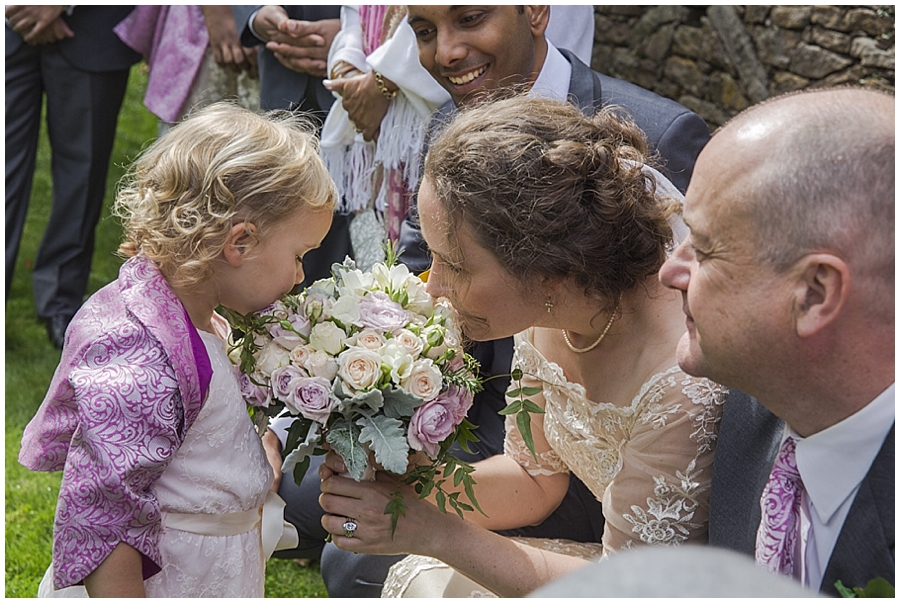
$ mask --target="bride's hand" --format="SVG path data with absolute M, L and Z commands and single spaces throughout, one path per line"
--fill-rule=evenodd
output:
M 322 517 L 321 524 L 332 536 L 334 544 L 344 550 L 360 553 L 377 554 L 417 553 L 426 554 L 435 549 L 431 544 L 440 542 L 442 528 L 460 518 L 442 513 L 433 504 L 419 499 L 412 487 L 401 485 L 397 477 L 381 471 L 377 472 L 375 481 L 358 482 L 337 475 L 343 465 L 336 456 L 328 454 L 320 469 L 322 493 L 319 498 L 319 502 L 326 514 Z M 384 512 L 399 488 L 407 509 L 398 518 L 396 529 L 392 535 L 391 514 Z M 347 523 L 351 517 L 356 527 L 348 531 L 353 526 Z

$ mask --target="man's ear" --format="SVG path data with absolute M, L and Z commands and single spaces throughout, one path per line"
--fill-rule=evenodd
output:
M 840 257 L 826 253 L 814 253 L 806 256 L 800 260 L 800 268 L 795 290 L 794 309 L 794 320 L 798 336 L 803 337 L 810 337 L 818 333 L 836 320 L 840 314 L 850 294 L 850 272 L 848 266 Z
M 229 233 L 227 241 L 223 252 L 226 262 L 233 267 L 239 267 L 242 263 L 247 253 L 257 242 L 255 235 L 257 231 L 255 225 L 249 222 L 241 222 L 233 225 Z
M 543 36 L 547 28 L 549 21 L 551 7 L 548 5 L 525 5 L 525 11 L 533 36 Z

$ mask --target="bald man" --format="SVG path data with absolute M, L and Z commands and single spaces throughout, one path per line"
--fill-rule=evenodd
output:
M 710 518 L 710 543 L 753 554 L 760 565 L 798 579 L 805 587 L 835 596 L 838 579 L 847 587 L 864 586 L 876 576 L 894 582 L 894 98 L 884 93 L 846 87 L 788 95 L 752 107 L 724 126 L 701 151 L 684 202 L 684 217 L 691 233 L 659 272 L 662 283 L 683 293 L 687 330 L 678 347 L 679 364 L 687 373 L 708 378 L 752 395 L 762 404 L 726 405 L 714 469 Z

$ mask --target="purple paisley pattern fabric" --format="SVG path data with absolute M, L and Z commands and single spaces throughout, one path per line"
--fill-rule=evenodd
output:
M 783 444 L 761 497 L 762 519 L 757 533 L 756 550 L 756 559 L 757 563 L 775 573 L 794 575 L 795 570 L 793 557 L 799 531 L 801 498 L 804 487 L 797 466 L 795 452 L 796 444 L 793 438 L 787 438 Z
M 122 265 L 118 279 L 91 296 L 70 324 L 62 357 L 44 401 L 24 433 L 18 461 L 32 470 L 63 471 L 54 527 L 53 560 L 55 589 L 78 584 L 93 571 L 121 541 L 144 554 L 144 579 L 159 571 L 161 560 L 158 546 L 161 529 L 160 507 L 152 487 L 167 466 L 199 412 L 211 379 L 210 361 L 202 344 L 182 305 L 151 260 L 136 256 Z

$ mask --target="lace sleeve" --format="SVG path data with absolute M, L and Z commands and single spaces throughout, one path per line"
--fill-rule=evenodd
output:
M 690 541 L 705 541 L 708 529 L 709 493 L 716 434 L 727 390 L 705 379 L 696 379 L 679 372 L 667 376 L 647 391 L 622 454 L 622 467 L 605 492 L 602 501 L 606 523 L 603 539 L 604 552 L 630 548 L 636 544 L 652 544 L 675 545 Z
M 504 454 L 513 459 L 531 476 L 546 476 L 569 472 L 567 467 L 556 451 L 551 448 L 544 433 L 544 426 L 543 415 L 531 415 L 531 428 L 537 459 L 532 456 L 531 452 L 527 447 L 516 422 L 515 415 L 506 415 L 505 426 Z M 526 373 L 522 380 L 521 386 L 543 388 L 552 386 L 541 380 L 528 375 L 536 374 L 537 369 L 532 359 L 523 359 L 521 349 L 517 346 L 512 365 L 522 368 Z M 540 407 L 545 409 L 545 401 L 543 393 L 528 398 Z M 518 387 L 517 383 L 511 382 L 510 389 Z

